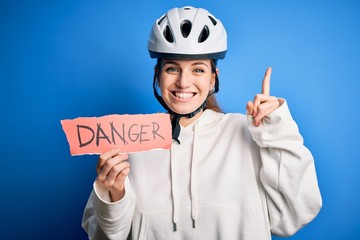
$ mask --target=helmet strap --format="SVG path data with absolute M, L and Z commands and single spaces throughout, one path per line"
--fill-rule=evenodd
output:
M 205 109 L 206 101 L 205 99 L 205 102 L 198 108 L 194 111 L 190 113 L 186 114 L 182 114 L 174 113 L 171 121 L 172 129 L 172 139 L 176 141 L 176 142 L 180 144 L 180 140 L 178 138 L 180 134 L 181 127 L 179 123 L 179 122 L 182 116 L 183 117 L 191 118 L 193 117 L 202 110 Z

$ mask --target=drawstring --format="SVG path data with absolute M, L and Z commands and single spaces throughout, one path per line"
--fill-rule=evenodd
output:
M 173 231 L 177 231 L 177 224 L 179 216 L 178 210 L 179 210 L 177 193 L 176 190 L 176 184 L 177 186 L 176 179 L 176 174 L 174 168 L 174 148 L 172 143 L 171 146 L 170 160 L 171 174 L 171 189 L 172 193 L 173 209 Z
M 197 123 L 196 121 L 194 127 L 193 144 L 193 148 L 191 160 L 191 171 L 190 184 L 191 204 L 191 215 L 193 223 L 193 228 L 196 228 L 197 208 L 197 201 L 195 191 L 195 185 L 194 187 L 195 181 L 195 174 L 196 160 L 195 162 L 196 157 L 195 156 L 197 148 L 196 142 L 197 136 Z
M 197 134 L 198 122 L 195 122 L 194 127 L 193 134 L 193 146 L 191 158 L 190 175 L 190 187 L 191 209 L 191 215 L 193 228 L 196 228 L 196 222 L 198 213 L 197 204 L 195 179 L 196 171 L 196 164 L 197 138 Z M 179 218 L 179 209 L 178 196 L 176 188 L 177 184 L 177 178 L 175 170 L 175 160 L 174 155 L 175 147 L 174 149 L 175 144 L 171 144 L 170 166 L 171 170 L 171 187 L 173 206 L 173 231 L 177 231 L 177 225 Z

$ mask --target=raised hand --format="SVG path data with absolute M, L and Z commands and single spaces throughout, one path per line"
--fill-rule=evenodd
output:
M 248 102 L 246 107 L 247 113 L 248 115 L 252 115 L 253 119 L 253 122 L 254 126 L 259 126 L 262 124 L 262 120 L 271 113 L 278 108 L 281 104 L 280 100 L 274 96 L 270 96 L 270 79 L 272 71 L 272 67 L 269 67 L 266 72 L 262 83 L 262 91 L 260 94 L 256 94 L 254 98 L 254 101 L 250 101 Z
M 119 149 L 115 148 L 104 153 L 100 155 L 96 169 L 98 174 L 96 181 L 104 186 L 110 191 L 111 200 L 114 202 L 122 199 L 125 194 L 124 182 L 130 171 L 130 164 L 128 160 L 128 154 L 121 154 Z

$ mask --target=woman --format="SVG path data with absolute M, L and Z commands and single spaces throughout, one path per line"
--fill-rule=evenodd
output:
M 119 149 L 114 149 L 100 155 L 97 167 L 98 175 L 92 192 L 84 212 L 83 226 L 91 239 L 240 239 L 244 240 L 271 239 L 271 234 L 282 236 L 292 235 L 316 216 L 322 204 L 312 155 L 304 145 L 296 124 L 292 119 L 285 100 L 269 96 L 271 68 L 267 69 L 263 82 L 263 91 L 247 104 L 247 116 L 240 114 L 223 114 L 217 104 L 214 95 L 219 89 L 218 70 L 216 66 L 217 60 L 224 58 L 227 49 L 226 34 L 221 22 L 205 10 L 189 7 L 171 9 L 154 23 L 149 39 L 148 46 L 151 58 L 157 58 L 154 77 L 154 93 L 157 99 L 172 116 L 173 142 L 170 150 L 160 150 L 129 154 L 121 154 Z

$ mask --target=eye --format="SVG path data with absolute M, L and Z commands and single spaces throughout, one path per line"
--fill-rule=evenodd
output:
M 193 71 L 196 73 L 204 73 L 205 72 L 204 69 L 200 68 L 195 68 Z
M 169 74 L 178 72 L 178 69 L 175 67 L 167 67 L 165 70 L 165 72 L 169 73 Z

